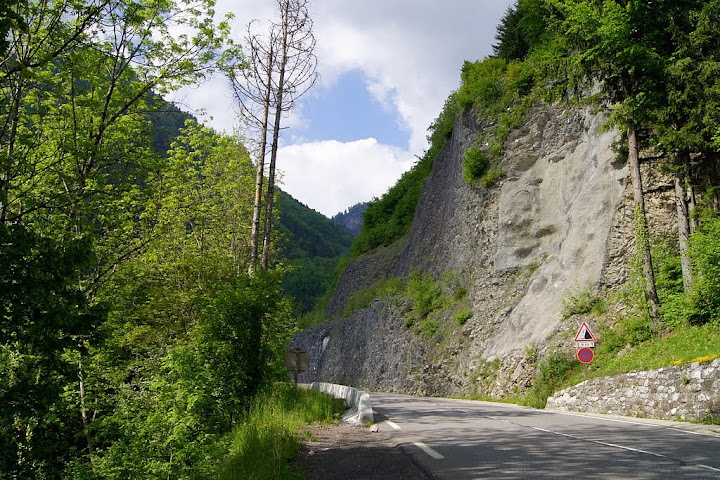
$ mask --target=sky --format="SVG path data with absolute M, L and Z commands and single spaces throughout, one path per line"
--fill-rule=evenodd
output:
M 382 196 L 427 149 L 427 129 L 440 112 L 448 95 L 459 87 L 461 66 L 465 60 L 476 61 L 491 54 L 497 23 L 514 0 L 310 0 L 309 7 L 317 43 L 319 81 L 301 99 L 289 118 L 285 122 L 277 161 L 282 189 L 307 206 L 329 217 L 344 211 L 352 205 Z M 240 124 L 227 79 L 217 76 L 197 86 L 180 91 L 172 99 L 218 131 L 233 134 Z M 231 11 L 235 15 L 232 24 L 234 39 L 241 40 L 247 24 L 253 19 L 264 20 L 276 17 L 276 0 L 217 0 L 216 10 L 219 16 Z

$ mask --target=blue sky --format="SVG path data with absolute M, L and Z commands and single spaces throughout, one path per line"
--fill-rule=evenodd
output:
M 463 61 L 481 59 L 490 54 L 498 22 L 513 0 L 310 0 L 310 13 L 314 22 L 320 80 L 302 99 L 302 103 L 285 122 L 278 162 L 283 189 L 303 203 L 329 217 L 357 203 L 381 196 L 427 149 L 427 128 L 439 113 L 447 96 L 458 87 Z M 216 77 L 201 85 L 181 92 L 174 98 L 217 130 L 232 133 L 237 130 L 238 122 L 229 88 L 224 78 Z M 267 19 L 275 16 L 276 0 L 217 0 L 218 15 L 234 12 L 233 30 L 240 42 L 246 24 L 253 19 Z
M 306 123 L 298 128 L 296 133 L 308 142 L 335 140 L 346 142 L 372 137 L 381 143 L 406 149 L 410 136 L 410 129 L 402 124 L 402 119 L 390 104 L 385 106 L 370 94 L 367 87 L 368 79 L 360 69 L 346 72 L 331 86 L 321 86 L 309 92 L 301 101 L 301 115 L 306 119 Z

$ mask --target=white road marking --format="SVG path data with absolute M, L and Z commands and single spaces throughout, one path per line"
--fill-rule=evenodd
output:
M 665 425 L 648 422 L 643 422 L 607 417 L 594 416 L 576 412 L 571 412 L 553 411 L 549 410 L 548 412 L 554 414 L 579 417 L 584 418 L 605 421 L 630 424 L 647 427 L 653 427 L 663 429 L 672 430 L 681 433 L 704 436 L 715 437 L 719 436 L 715 433 L 703 432 L 696 431 Z
M 720 472 L 720 469 L 705 465 L 701 464 L 699 464 L 696 466 L 711 470 L 715 471 Z
M 547 433 L 553 434 L 566 437 L 573 439 L 578 439 L 602 445 L 626 450 L 655 456 L 663 458 L 667 458 L 673 460 L 672 458 L 664 455 L 648 451 L 625 446 L 617 444 L 610 443 L 599 440 L 589 439 L 580 439 L 580 437 L 568 434 L 553 431 L 537 427 L 530 426 L 529 428 Z
M 421 442 L 414 442 L 414 445 L 421 449 L 423 451 L 427 454 L 434 459 L 439 460 L 444 459 L 445 457 L 425 444 Z
M 400 430 L 401 428 L 399 425 L 394 422 L 390 420 L 385 420 L 385 423 L 395 430 Z

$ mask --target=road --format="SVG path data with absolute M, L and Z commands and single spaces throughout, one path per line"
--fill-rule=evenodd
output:
M 580 478 L 621 479 L 720 479 L 720 427 L 710 428 L 696 425 L 618 417 L 560 413 L 497 403 L 414 397 L 374 393 L 370 395 L 377 422 L 428 474 L 439 479 L 468 479 L 472 478 L 517 479 Z

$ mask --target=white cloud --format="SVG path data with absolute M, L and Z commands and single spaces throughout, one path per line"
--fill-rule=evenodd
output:
M 384 192 L 372 188 L 378 176 L 396 179 L 412 162 L 391 159 L 406 159 L 422 154 L 427 147 L 427 128 L 439 113 L 448 94 L 459 86 L 460 68 L 464 60 L 475 60 L 490 54 L 498 21 L 513 0 L 456 0 L 441 2 L 434 0 L 311 0 L 310 10 L 318 43 L 317 52 L 322 85 L 331 85 L 346 72 L 359 68 L 368 79 L 368 92 L 386 108 L 397 113 L 401 123 L 410 134 L 406 153 L 376 143 L 362 151 L 366 156 L 358 163 L 343 162 L 342 158 L 356 158 L 359 143 L 326 142 L 284 147 L 283 155 L 293 154 L 293 164 L 313 166 L 311 168 L 287 169 L 287 191 L 302 202 L 331 215 L 359 201 L 365 201 Z M 179 97 L 195 108 L 204 108 L 213 119 L 208 123 L 220 131 L 234 132 L 235 123 L 229 89 L 222 79 L 216 79 L 193 90 L 184 90 Z M 274 0 L 218 0 L 216 9 L 219 15 L 232 11 L 235 15 L 233 26 L 236 39 L 241 40 L 250 19 L 271 19 L 276 9 Z M 325 172 L 335 172 L 339 175 L 331 179 L 323 174 L 324 183 L 314 180 L 319 172 L 313 167 L 321 165 Z M 300 125 L 306 120 L 299 111 L 286 125 Z M 285 143 L 302 142 L 290 129 L 285 135 Z M 322 201 L 316 201 L 319 189 L 324 192 Z M 319 150 L 329 154 L 320 161 Z M 374 169 L 364 168 L 366 164 L 376 165 Z M 378 160 L 367 157 L 380 154 Z
M 415 161 L 414 157 L 402 149 L 380 144 L 373 137 L 351 142 L 326 141 L 293 145 L 281 148 L 278 153 L 278 168 L 282 173 L 282 189 L 303 203 L 329 217 L 334 215 L 357 203 L 366 201 L 384 194 L 396 181 L 402 173 L 410 168 Z

